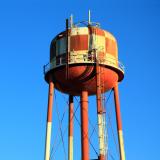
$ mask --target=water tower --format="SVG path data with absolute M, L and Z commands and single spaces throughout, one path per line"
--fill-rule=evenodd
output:
M 105 129 L 105 120 L 104 113 L 106 112 L 103 105 L 103 94 L 108 91 L 112 89 L 114 92 L 114 96 L 116 115 L 117 127 L 117 131 L 119 144 L 120 160 L 125 160 L 124 146 L 123 141 L 122 126 L 120 110 L 120 106 L 118 88 L 118 83 L 123 80 L 124 74 L 124 70 L 123 65 L 119 63 L 118 58 L 118 54 L 117 43 L 115 38 L 112 34 L 105 30 L 101 29 L 99 23 L 91 22 L 90 17 L 90 11 L 88 21 L 84 21 L 74 24 L 73 21 L 73 17 L 71 16 L 70 20 L 66 19 L 66 30 L 62 32 L 55 36 L 51 43 L 50 48 L 50 62 L 44 66 L 45 81 L 49 84 L 48 105 L 46 139 L 45 156 L 45 160 L 50 160 L 50 143 L 51 139 L 52 117 L 53 93 L 54 89 L 58 90 L 69 95 L 69 124 L 68 131 L 69 129 L 68 142 L 68 160 L 73 160 L 73 121 L 71 117 L 73 116 L 73 96 L 80 96 L 81 104 L 80 108 L 81 112 L 81 154 L 82 160 L 90 160 L 89 153 L 88 128 L 88 96 L 92 95 L 96 95 L 97 107 L 97 121 L 98 127 L 99 155 L 97 158 L 99 160 L 103 160 L 107 159 L 106 154 Z

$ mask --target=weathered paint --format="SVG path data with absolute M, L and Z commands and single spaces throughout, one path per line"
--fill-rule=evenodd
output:
M 55 37 L 51 44 L 50 56 L 52 59 L 50 64 L 49 71 L 45 74 L 45 78 L 48 83 L 48 76 L 50 71 L 53 76 L 53 78 L 56 82 L 55 87 L 59 90 L 66 93 L 74 95 L 81 95 L 81 88 L 88 91 L 88 94 L 91 95 L 96 94 L 95 79 L 95 62 L 96 56 L 99 61 L 100 65 L 104 68 L 104 75 L 103 80 L 105 84 L 104 91 L 107 91 L 111 89 L 117 81 L 121 81 L 124 76 L 123 69 L 119 68 L 118 59 L 118 53 L 117 44 L 116 40 L 113 35 L 106 31 L 96 27 L 74 27 L 68 30 L 68 53 L 69 57 L 67 59 L 64 52 L 66 47 L 65 42 L 66 36 L 66 32 L 62 32 Z M 57 42 L 60 46 L 56 50 L 56 44 Z M 66 81 L 66 72 L 70 74 L 68 77 Z M 94 53 L 96 48 L 96 54 Z M 65 65 L 67 61 L 68 65 Z M 66 70 L 66 66 L 68 66 Z
M 69 30 L 68 39 L 68 50 L 69 52 L 78 51 L 87 50 L 87 52 L 92 50 L 93 49 L 98 49 L 98 52 L 103 52 L 105 56 L 106 53 L 113 55 L 116 60 L 118 56 L 117 47 L 117 43 L 113 35 L 106 31 L 96 27 L 73 27 L 72 30 Z M 67 33 L 63 32 L 58 35 L 54 39 L 51 44 L 50 57 L 52 57 L 52 58 L 58 55 L 64 54 L 64 53 L 66 46 L 64 41 L 65 41 L 66 34 Z M 56 48 L 56 52 L 55 54 L 55 50 Z
M 106 149 L 104 135 L 105 134 L 104 129 L 104 123 L 103 114 L 104 110 L 102 104 L 102 99 L 101 94 L 104 86 L 102 86 L 103 83 L 101 82 L 101 78 L 103 74 L 101 73 L 101 69 L 97 60 L 96 69 L 96 93 L 97 103 L 97 107 L 98 123 L 98 130 L 99 146 L 99 160 L 104 160 L 105 155 L 106 153 L 105 154 Z
M 107 53 L 111 54 L 114 58 L 115 59 L 119 58 L 116 56 L 118 56 L 117 53 L 117 45 L 115 41 L 111 39 L 110 39 L 107 37 L 105 37 L 105 53 Z
M 98 130 L 99 136 L 98 134 L 99 138 L 99 154 L 105 156 L 106 147 L 105 149 L 106 146 L 105 146 L 104 131 L 103 119 L 103 115 L 102 114 L 98 114 Z
M 78 34 L 83 35 L 88 35 L 88 28 L 86 27 L 73 27 L 70 33 L 70 36 L 80 35 Z
M 70 39 L 70 51 L 75 51 L 88 50 L 88 35 L 77 35 L 75 36 L 71 36 Z
M 104 30 L 101 29 L 96 27 L 89 27 L 89 34 L 95 34 L 101 36 L 105 36 L 105 34 Z

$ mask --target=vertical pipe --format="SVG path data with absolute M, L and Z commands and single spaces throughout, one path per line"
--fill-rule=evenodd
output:
M 100 71 L 100 67 L 98 63 L 98 62 L 97 60 L 96 67 L 96 92 L 97 102 L 97 106 L 98 122 L 98 126 L 99 142 L 99 155 L 98 159 L 100 160 L 104 160 L 106 155 L 105 154 L 105 141 L 104 136 L 105 138 L 104 133 L 105 135 L 104 130 L 104 126 L 103 122 L 104 124 L 103 120 L 104 122 L 103 115 L 103 109 L 102 105 L 101 92 Z
M 100 76 L 100 67 L 97 61 L 96 64 L 97 62 L 96 67 L 96 91 L 97 105 L 97 112 L 99 113 L 103 113 L 103 109 L 101 101 L 101 91 Z
M 48 100 L 48 106 L 47 119 L 46 134 L 46 139 L 45 154 L 45 160 L 49 160 L 50 158 L 50 148 L 51 136 L 52 120 L 52 112 L 53 98 L 54 84 L 51 77 L 50 76 L 49 85 Z
M 82 156 L 82 160 L 89 160 L 89 146 L 88 131 L 88 92 L 86 91 L 82 91 L 81 96 L 81 146 Z
M 116 83 L 116 85 L 114 87 L 114 96 L 115 104 L 116 116 L 117 126 L 118 134 L 119 146 L 120 156 L 120 160 L 125 160 L 125 156 L 124 145 L 123 135 L 122 128 L 122 123 L 120 109 L 119 93 L 118 92 L 118 83 Z
M 69 77 L 69 58 L 68 45 L 68 30 L 69 26 L 68 23 L 68 19 L 66 19 L 66 79 L 70 78 Z
M 67 138 L 69 138 L 68 149 L 68 160 L 73 160 L 73 118 L 74 110 L 73 101 L 73 97 L 71 94 L 69 97 L 69 129 L 68 133 L 69 137 Z

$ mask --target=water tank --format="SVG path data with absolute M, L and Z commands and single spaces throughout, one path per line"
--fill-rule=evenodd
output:
M 82 90 L 87 90 L 89 95 L 93 95 L 96 94 L 96 65 L 99 65 L 101 74 L 100 83 L 103 84 L 103 93 L 113 88 L 115 83 L 122 80 L 124 76 L 124 70 L 122 65 L 118 60 L 118 50 L 117 43 L 115 38 L 112 34 L 107 31 L 95 26 L 88 25 L 84 27 L 79 27 L 75 26 L 70 28 L 66 31 L 59 33 L 52 41 L 50 47 L 50 61 L 45 67 L 45 79 L 48 83 L 49 79 L 49 75 L 51 75 L 55 85 L 56 89 L 62 92 L 72 95 L 80 95 Z M 66 77 L 66 71 L 69 74 Z

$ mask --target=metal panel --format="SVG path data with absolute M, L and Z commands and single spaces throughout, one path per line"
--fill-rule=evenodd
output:
M 73 51 L 84 50 L 88 50 L 88 35 L 78 35 L 74 36 L 71 36 L 70 39 L 70 50 Z
M 106 37 L 105 40 L 105 48 L 107 49 L 105 49 L 107 53 L 109 53 L 115 57 L 116 59 L 118 55 L 117 54 L 117 45 L 115 41 L 111 39 Z
M 77 28 L 79 27 L 75 27 L 73 28 L 72 29 L 70 34 L 71 36 L 78 35 L 87 35 L 88 33 L 88 27 L 81 27 Z
M 60 55 L 65 53 L 66 51 L 66 37 L 64 37 L 62 38 L 57 40 L 56 43 L 56 55 Z

